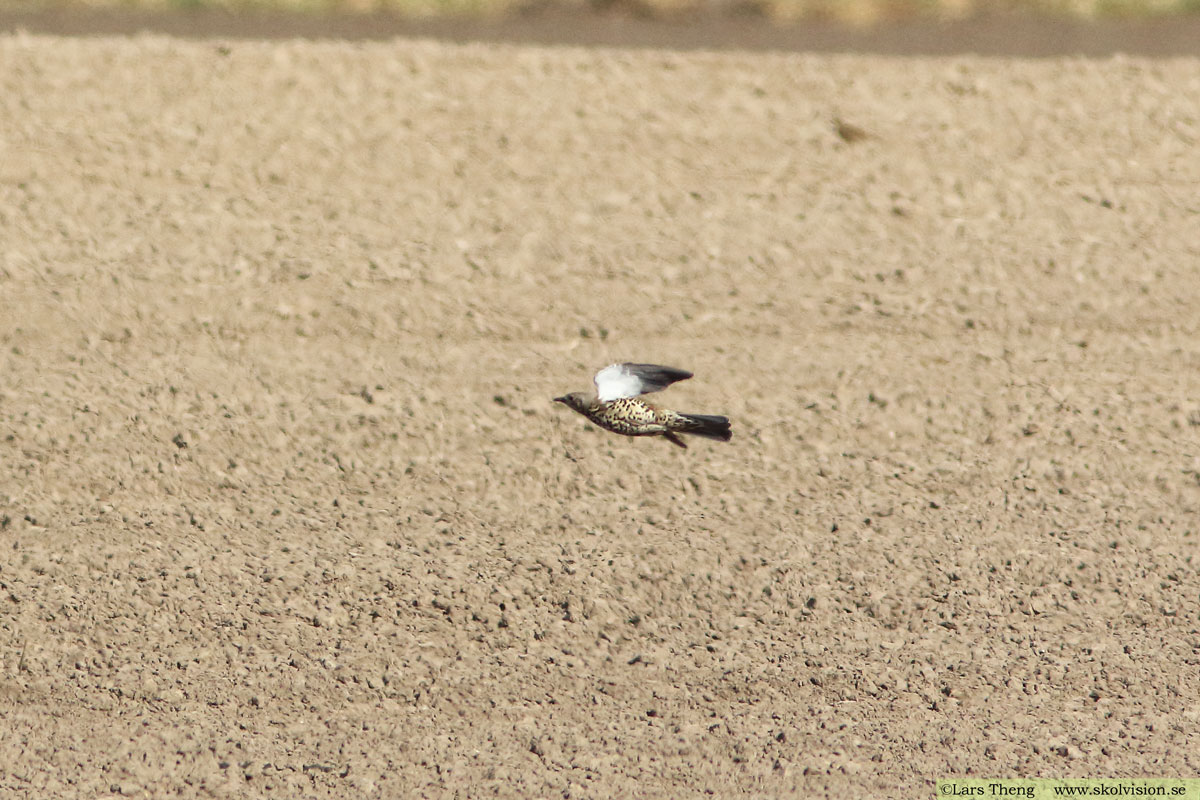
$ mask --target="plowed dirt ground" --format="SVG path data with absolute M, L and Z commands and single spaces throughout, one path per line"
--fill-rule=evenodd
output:
M 1195 558 L 1200 538 L 1200 64 L 1195 60 L 1046 60 L 686 53 L 430 43 L 188 42 L 153 36 L 81 40 L 16 34 L 0 41 L 0 795 L 16 797 L 536 797 L 929 796 L 938 776 L 1193 776 L 1200 773 L 1200 579 Z M 675 365 L 697 375 L 656 398 L 680 410 L 730 415 L 732 443 L 693 440 L 689 450 L 600 432 L 549 398 L 586 386 L 596 368 L 624 358 Z

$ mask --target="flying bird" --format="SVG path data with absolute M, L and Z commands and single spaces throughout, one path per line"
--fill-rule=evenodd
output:
M 604 367 L 594 377 L 595 391 L 571 393 L 554 399 L 581 414 L 602 428 L 625 436 L 662 436 L 682 449 L 688 447 L 677 434 L 690 434 L 720 441 L 729 441 L 731 437 L 730 421 L 724 416 L 682 413 L 658 407 L 642 399 L 641 395 L 661 391 L 673 383 L 693 377 L 691 372 L 664 366 L 625 362 Z

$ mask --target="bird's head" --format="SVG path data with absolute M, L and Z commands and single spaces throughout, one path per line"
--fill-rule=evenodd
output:
M 560 397 L 554 398 L 554 402 L 561 403 L 574 410 L 582 412 L 589 405 L 589 399 L 586 393 L 580 392 L 574 392 Z

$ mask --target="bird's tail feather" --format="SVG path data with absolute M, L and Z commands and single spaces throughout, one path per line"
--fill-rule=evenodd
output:
M 729 441 L 732 437 L 729 419 L 722 416 L 698 414 L 679 414 L 685 423 L 676 429 L 680 432 L 720 441 Z

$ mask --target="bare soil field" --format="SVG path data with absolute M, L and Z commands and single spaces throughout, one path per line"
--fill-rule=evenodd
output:
M 183 41 L 160 36 L 78 39 L 13 34 L 0 39 L 0 796 L 9 797 L 927 797 L 940 776 L 1176 777 L 1200 774 L 1200 516 L 1200 64 L 1195 60 L 922 58 L 645 51 L 395 41 L 357 43 Z M 675 365 L 697 375 L 656 398 L 679 410 L 729 415 L 733 442 L 692 441 L 689 449 L 601 432 L 550 398 L 586 386 L 596 368 L 624 358 Z
M 380 13 L 345 14 L 289 13 L 264 9 L 235 13 L 201 6 L 184 13 L 121 7 L 95 7 L 67 4 L 35 9 L 0 8 L 0 31 L 73 36 L 108 36 L 156 33 L 180 38 L 389 40 L 402 36 L 458 43 L 483 42 L 517 44 L 593 46 L 682 50 L 719 50 L 936 56 L 979 55 L 1032 58 L 1072 56 L 1105 57 L 1119 54 L 1158 57 L 1200 57 L 1200 13 L 1090 19 L 1030 14 L 980 14 L 958 19 L 907 18 L 866 26 L 816 19 L 778 25 L 761 15 L 740 13 L 717 2 L 708 13 L 695 12 L 674 18 L 649 18 L 620 0 L 607 9 L 565 8 L 555 2 L 519 14 L 417 17 Z

